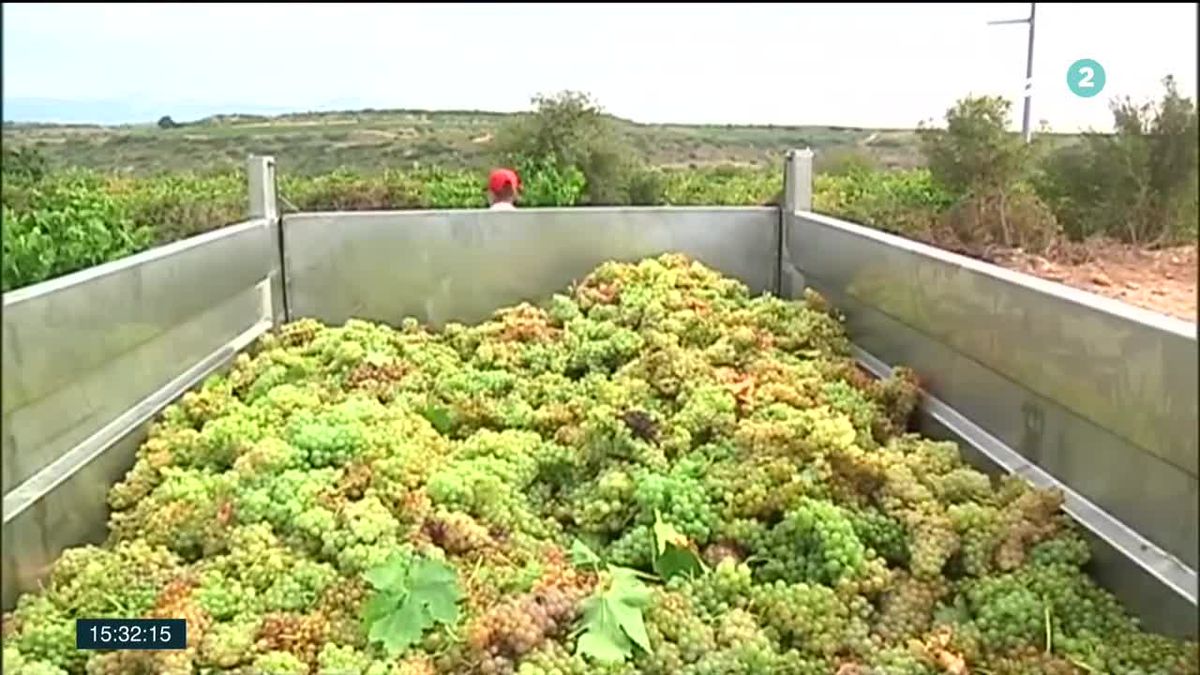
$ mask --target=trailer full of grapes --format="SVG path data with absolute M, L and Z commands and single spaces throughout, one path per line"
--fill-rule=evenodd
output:
M 3 653 L 5 673 L 521 673 L 781 673 L 1197 673 L 1197 338 L 1195 326 L 811 212 L 811 152 L 789 154 L 782 208 L 626 208 L 278 214 L 271 158 L 250 158 L 250 220 L 3 296 Z M 188 624 L 185 650 L 76 650 L 76 619 L 183 618 Z

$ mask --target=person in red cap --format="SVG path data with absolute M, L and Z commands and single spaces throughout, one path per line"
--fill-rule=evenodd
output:
M 492 171 L 489 178 L 488 189 L 489 209 L 508 210 L 516 209 L 514 203 L 519 190 L 519 179 L 515 171 L 505 168 L 500 168 Z

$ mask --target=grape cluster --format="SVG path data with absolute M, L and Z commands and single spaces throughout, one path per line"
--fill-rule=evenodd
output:
M 497 667 L 503 662 L 512 663 L 569 627 L 574 619 L 583 596 L 581 589 L 568 580 L 549 579 L 530 592 L 500 603 L 481 615 L 469 626 L 468 641 L 482 663 L 490 663 Z
M 719 562 L 711 572 L 698 578 L 685 580 L 681 577 L 676 577 L 669 582 L 668 586 L 676 588 L 689 597 L 694 606 L 710 617 L 722 617 L 728 612 L 745 608 L 749 601 L 749 595 L 754 583 L 751 568 L 746 563 L 737 563 L 733 558 L 726 558 Z
M 252 586 L 243 585 L 239 580 L 226 578 L 219 570 L 213 569 L 202 573 L 200 583 L 195 592 L 196 600 L 201 608 L 216 620 L 228 620 L 256 607 L 257 601 L 257 590 Z
M 308 614 L 286 613 L 272 613 L 265 616 L 256 633 L 256 648 L 259 652 L 266 653 L 278 652 L 289 653 L 307 665 L 315 663 L 326 640 L 329 628 L 328 619 L 322 614 L 318 612 Z
M 605 533 L 620 532 L 633 516 L 632 504 L 636 487 L 633 477 L 625 467 L 616 467 L 605 472 L 593 483 L 589 481 L 583 489 L 591 490 L 589 494 L 579 494 L 576 499 L 581 508 L 573 515 L 575 521 L 580 528 L 588 532 Z
M 926 633 L 933 621 L 935 609 L 940 601 L 949 591 L 947 585 L 939 581 L 929 582 L 901 576 L 884 595 L 877 614 L 874 619 L 873 632 L 889 643 L 903 643 L 909 639 L 916 638 Z
M 646 614 L 646 628 L 652 646 L 657 650 L 660 645 L 669 643 L 683 663 L 694 663 L 716 648 L 716 632 L 703 615 L 698 613 L 690 598 L 684 594 L 672 591 L 659 591 Z
M 910 560 L 910 546 L 908 533 L 900 522 L 875 509 L 867 508 L 851 512 L 849 515 L 853 529 L 860 542 L 866 547 L 868 557 L 874 554 L 884 559 L 888 564 L 900 567 L 906 567 Z
M 804 499 L 759 541 L 751 546 L 751 550 L 766 557 L 767 561 L 759 570 L 759 577 L 767 581 L 782 580 L 791 582 L 808 581 L 833 585 L 844 577 L 857 575 L 863 568 L 866 549 L 858 538 L 852 521 L 841 508 L 831 503 L 809 499 Z
M 831 657 L 840 653 L 856 653 L 866 651 L 869 645 L 867 620 L 870 614 L 870 604 L 858 597 L 847 603 L 828 587 L 803 583 L 791 584 L 781 581 L 756 586 L 752 591 L 751 598 L 765 626 L 780 643 L 810 654 Z
M 27 662 L 41 662 L 43 667 L 50 666 L 67 670 L 76 670 L 86 659 L 86 653 L 75 650 L 75 619 L 68 610 L 62 609 L 46 596 L 24 596 L 19 600 L 10 624 L 5 626 L 5 647 L 13 646 Z
M 247 618 L 233 621 L 216 623 L 205 633 L 198 650 L 198 664 L 203 667 L 229 669 L 245 665 L 253 659 L 256 653 L 255 638 L 259 622 L 258 618 Z

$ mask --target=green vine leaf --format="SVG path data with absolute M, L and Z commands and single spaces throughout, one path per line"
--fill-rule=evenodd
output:
M 652 591 L 641 580 L 638 571 L 609 565 L 608 570 L 610 579 L 605 590 L 600 590 L 584 601 L 580 627 L 581 633 L 576 643 L 576 653 L 607 663 L 624 661 L 633 655 L 634 645 L 648 653 L 653 653 L 645 625 L 643 611 L 650 601 Z
M 430 405 L 420 409 L 420 413 L 441 435 L 446 435 L 454 428 L 454 419 L 452 411 L 442 406 L 434 405 Z
M 677 575 L 696 576 L 704 572 L 706 567 L 688 539 L 668 523 L 662 520 L 660 515 L 656 512 L 656 520 L 653 528 L 655 547 L 652 563 L 654 571 L 663 579 L 667 580 Z
M 590 548 L 579 539 L 577 538 L 573 541 L 571 550 L 572 564 L 578 567 L 588 567 L 598 571 L 602 563 L 601 558 Z
M 453 625 L 458 621 L 461 595 L 454 570 L 442 561 L 429 559 L 412 560 L 398 554 L 381 566 L 365 571 L 364 578 L 376 590 L 363 606 L 363 617 L 370 641 L 382 644 L 388 655 L 399 655 L 412 645 L 418 642 L 426 631 L 438 624 Z

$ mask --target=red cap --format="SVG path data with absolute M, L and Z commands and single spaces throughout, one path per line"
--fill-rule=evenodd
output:
M 510 184 L 514 190 L 518 190 L 520 186 L 518 176 L 513 170 L 504 168 L 492 170 L 489 179 L 489 190 L 493 193 L 498 193 Z

